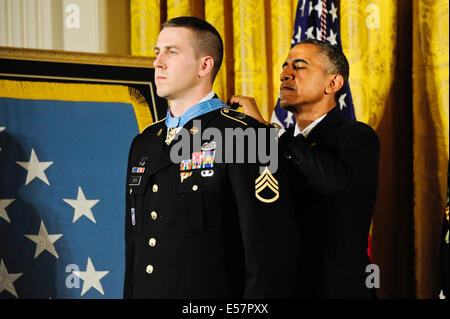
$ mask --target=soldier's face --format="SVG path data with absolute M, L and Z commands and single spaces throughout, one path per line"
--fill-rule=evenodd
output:
M 319 54 L 320 48 L 313 44 L 301 44 L 292 48 L 283 66 L 283 70 L 280 77 L 281 82 L 280 89 L 280 106 L 292 112 L 297 112 L 301 106 L 313 105 L 321 100 L 325 95 L 325 89 L 330 79 L 330 75 L 325 73 L 325 65 L 327 58 Z
M 182 27 L 169 27 L 162 30 L 159 35 L 155 49 L 156 57 L 154 62 L 155 72 L 155 82 L 157 90 L 157 94 L 161 97 L 171 100 L 179 99 L 189 95 L 198 84 L 201 61 L 200 57 L 197 57 L 193 44 L 196 39 L 194 33 L 189 29 Z

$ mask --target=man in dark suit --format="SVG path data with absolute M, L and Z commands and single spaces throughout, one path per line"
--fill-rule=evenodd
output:
M 294 282 L 298 267 L 299 240 L 286 180 L 281 168 L 269 170 L 273 163 L 253 159 L 259 149 L 255 148 L 252 153 L 245 152 L 253 146 L 264 147 L 274 142 L 275 138 L 258 143 L 264 137 L 270 136 L 268 129 L 252 118 L 230 109 L 213 94 L 212 85 L 222 60 L 223 45 L 219 34 L 209 23 L 193 17 L 178 17 L 165 23 L 156 44 L 155 79 L 158 95 L 169 100 L 170 106 L 166 118 L 153 124 L 136 137 L 131 146 L 127 170 L 125 229 L 126 252 L 124 298 L 288 298 L 294 295 Z M 228 141 L 230 131 L 237 133 Z M 238 139 L 244 148 L 236 147 Z
M 302 241 L 302 251 L 299 286 L 299 296 L 310 298 L 375 298 L 375 291 L 366 287 L 366 268 L 370 263 L 367 253 L 367 240 L 376 197 L 378 178 L 379 144 L 377 135 L 372 128 L 363 123 L 343 118 L 336 104 L 338 94 L 348 80 L 349 68 L 347 60 L 342 52 L 338 48 L 327 43 L 314 40 L 306 40 L 292 48 L 283 66 L 280 89 L 280 106 L 293 113 L 296 119 L 296 125 L 286 130 L 280 137 L 280 153 L 290 174 L 290 184 L 298 209 L 296 216 Z M 235 96 L 230 99 L 230 103 L 238 103 L 244 107 L 244 112 L 264 122 L 253 99 L 248 97 Z

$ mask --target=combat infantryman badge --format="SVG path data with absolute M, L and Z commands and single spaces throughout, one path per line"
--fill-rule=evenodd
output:
M 212 142 L 206 142 L 202 144 L 201 149 L 203 151 L 207 151 L 214 150 L 216 147 L 216 142 L 214 141 L 210 141 Z
M 278 182 L 277 181 L 270 172 L 267 166 L 266 166 L 263 172 L 255 181 L 255 195 L 257 199 L 265 203 L 271 203 L 277 200 L 279 196 Z M 275 195 L 271 198 L 267 199 L 268 198 L 263 198 L 260 194 L 262 191 L 266 189 L 266 188 L 270 189 L 274 194 Z

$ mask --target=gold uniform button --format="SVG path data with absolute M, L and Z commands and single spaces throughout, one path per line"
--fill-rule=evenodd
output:
M 151 218 L 154 220 L 158 219 L 157 218 L 157 214 L 156 211 L 153 211 L 149 214 L 151 214 Z
M 156 184 L 154 184 L 152 188 L 153 193 L 154 192 L 157 192 L 158 190 L 158 185 Z
M 156 243 L 156 239 L 154 238 L 150 238 L 149 241 L 149 246 L 151 247 L 155 247 Z
M 152 273 L 154 269 L 152 265 L 147 265 L 146 270 L 147 273 L 150 274 Z
M 198 186 L 197 185 L 193 185 L 192 189 L 194 190 L 192 191 L 197 191 L 198 190 Z

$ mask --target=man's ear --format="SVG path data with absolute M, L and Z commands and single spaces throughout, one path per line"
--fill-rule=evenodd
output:
M 214 59 L 210 56 L 206 56 L 202 58 L 201 64 L 199 72 L 199 77 L 203 77 L 211 73 L 212 70 L 214 66 Z
M 344 84 L 344 80 L 342 75 L 340 74 L 332 74 L 330 78 L 329 82 L 325 89 L 325 93 L 327 94 L 331 94 L 336 93 L 342 88 Z

